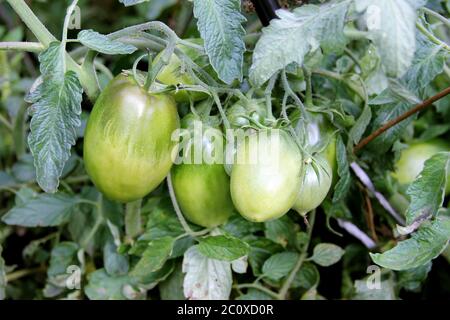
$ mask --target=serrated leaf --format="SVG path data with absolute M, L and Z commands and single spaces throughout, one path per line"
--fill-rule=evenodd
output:
M 32 105 L 33 114 L 30 126 L 31 131 L 28 137 L 28 142 L 34 158 L 34 164 L 36 168 L 37 181 L 43 190 L 47 192 L 56 192 L 65 162 L 69 159 L 71 146 L 75 144 L 76 140 L 76 128 L 81 125 L 80 119 L 82 94 L 83 90 L 75 72 L 69 71 L 65 75 L 63 80 L 59 83 L 50 81 L 43 87 L 41 97 L 36 103 Z
M 65 72 L 64 65 L 64 56 L 65 52 L 64 47 L 59 41 L 55 41 L 50 44 L 48 48 L 39 54 L 40 71 L 42 76 L 42 83 L 45 80 L 50 79 L 53 81 L 61 81 L 64 77 Z
M 271 256 L 270 258 L 266 260 L 263 266 L 262 271 L 264 275 L 274 280 L 278 280 L 287 275 L 294 267 L 299 257 L 298 253 L 294 252 L 282 252 Z
M 126 6 L 131 6 L 145 2 L 149 2 L 151 0 L 120 0 L 118 1 Z
M 82 44 L 91 49 L 101 53 L 110 55 L 123 54 L 131 54 L 138 49 L 132 45 L 126 44 L 119 41 L 109 39 L 108 37 L 92 30 L 81 30 L 78 35 L 78 39 Z
M 430 41 L 423 35 L 419 33 L 417 36 L 417 49 L 411 66 L 403 77 L 402 80 L 405 84 L 407 88 L 417 94 L 419 90 L 427 86 L 438 75 L 442 73 L 447 56 L 442 47 L 435 44 Z
M 431 222 L 425 222 L 417 231 L 412 234 L 411 238 L 400 242 L 393 248 L 381 254 L 370 254 L 373 261 L 380 266 L 394 270 L 406 270 L 419 267 L 427 263 L 438 256 L 446 247 L 450 238 L 450 219 L 446 217 L 439 217 Z
M 343 32 L 346 14 L 352 1 L 345 0 L 343 1 L 336 1 L 318 6 L 312 5 L 304 5 L 295 9 L 292 13 L 284 10 L 277 10 L 278 19 L 273 19 L 268 27 L 263 29 L 263 33 L 256 46 L 254 52 L 252 65 L 250 71 L 250 79 L 255 86 L 259 87 L 278 71 L 295 62 L 299 65 L 302 65 L 305 57 L 308 53 L 315 50 L 320 45 L 326 52 L 337 51 L 341 51 L 345 46 L 346 40 Z
M 387 0 L 372 0 L 366 2 L 366 12 L 365 14 L 367 27 L 371 35 L 370 37 L 377 48 L 386 71 L 388 75 L 395 78 L 399 78 L 403 76 L 412 63 L 416 46 L 415 38 L 416 7 L 411 4 L 408 0 L 399 0 L 395 1 Z
M 144 277 L 150 273 L 158 270 L 162 267 L 169 257 L 173 249 L 174 242 L 174 238 L 168 237 L 163 237 L 165 238 L 156 239 L 149 242 L 148 246 L 144 252 L 141 258 L 131 272 L 130 275 L 134 277 Z
M 6 281 L 5 262 L 3 258 L 2 259 L 2 254 L 3 248 L 2 250 L 2 246 L 0 243 L 0 300 L 4 300 L 6 296 L 5 295 L 5 291 L 7 283 Z
M 336 144 L 336 154 L 338 169 L 338 174 L 340 178 L 336 185 L 335 184 L 333 199 L 333 203 L 336 203 L 340 201 L 345 198 L 349 190 L 351 181 L 351 177 L 347 157 L 347 151 L 340 135 L 338 137 Z
M 341 258 L 345 252 L 343 249 L 336 245 L 329 243 L 322 243 L 317 245 L 316 245 L 313 251 L 313 255 L 311 258 L 314 262 L 323 267 L 327 267 L 332 265 L 338 262 Z
M 10 225 L 17 225 L 29 227 L 48 226 L 56 226 L 66 222 L 73 211 L 74 207 L 78 204 L 78 199 L 65 194 L 56 194 L 52 195 L 48 194 L 39 194 L 36 198 L 32 198 L 21 205 L 15 206 L 2 217 L 3 222 Z
M 355 145 L 356 144 L 360 141 L 369 124 L 371 119 L 372 119 L 372 113 L 370 105 L 366 104 L 363 109 L 363 110 L 355 123 L 351 129 L 349 133 L 349 136 Z
M 38 90 L 29 97 L 33 104 L 31 108 L 32 119 L 30 123 L 30 133 L 28 137 L 28 143 L 34 158 L 34 165 L 36 169 L 36 179 L 41 188 L 47 192 L 56 192 L 65 162 L 69 159 L 71 146 L 75 144 L 77 127 L 81 125 L 80 117 L 82 96 L 83 90 L 76 74 L 72 71 L 65 72 L 65 46 L 61 43 L 56 41 L 51 43 L 48 48 L 39 55 L 40 68 L 42 79 L 42 83 L 38 85 Z
M 210 258 L 219 260 L 232 261 L 240 258 L 249 254 L 250 246 L 245 242 L 237 238 L 223 235 L 218 236 L 210 236 L 198 239 L 199 242 L 198 247 L 199 252 L 205 256 Z
M 230 262 L 207 258 L 201 254 L 196 246 L 192 246 L 184 255 L 182 270 L 185 274 L 183 286 L 184 296 L 189 299 L 196 300 L 224 300 L 229 299 L 232 285 L 232 275 Z
M 243 55 L 245 51 L 245 45 L 243 39 L 245 31 L 241 24 L 246 21 L 245 17 L 240 13 L 241 5 L 241 0 L 193 0 L 194 6 L 194 15 L 197 20 L 198 29 L 204 42 L 205 50 L 209 57 L 211 64 L 221 80 L 230 85 L 234 79 L 242 80 Z
M 445 195 L 446 179 L 449 168 L 450 156 L 450 152 L 443 152 L 436 154 L 429 159 L 425 161 L 423 169 L 419 175 L 409 186 L 406 192 L 410 198 L 410 204 L 406 212 L 406 222 L 409 226 L 418 220 L 426 218 L 436 214 L 438 210 L 442 205 L 444 200 Z

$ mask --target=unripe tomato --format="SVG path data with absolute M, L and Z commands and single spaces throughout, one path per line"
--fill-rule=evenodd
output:
M 157 76 L 157 80 L 163 84 L 168 85 L 176 85 L 180 84 L 189 85 L 194 85 L 195 82 L 186 70 L 183 70 L 181 61 L 176 54 L 173 54 L 168 65 L 163 68 Z M 190 91 L 189 93 L 185 90 L 180 90 L 174 94 L 174 97 L 177 102 L 189 102 L 189 95 L 193 101 L 198 101 L 208 97 L 207 93 Z M 177 47 L 181 50 L 193 60 L 203 67 L 202 63 L 198 63 L 199 54 L 197 50 L 178 43 Z M 193 43 L 201 45 L 203 44 L 202 39 L 188 39 Z M 161 53 L 156 56 L 154 61 L 155 63 L 159 60 Z
M 97 100 L 88 121 L 84 141 L 84 158 L 86 169 L 97 188 L 110 199 L 122 202 L 128 202 L 136 200 L 148 194 L 161 183 L 168 173 L 172 165 L 171 153 L 176 144 L 171 138 L 172 132 L 179 127 L 179 119 L 175 103 L 171 95 L 147 93 L 131 76 L 119 75 L 111 81 L 101 94 Z
M 314 112 L 309 112 L 309 120 L 306 126 L 306 130 L 308 147 L 308 151 L 322 150 L 320 153 L 328 162 L 335 176 L 336 174 L 337 167 L 336 152 L 336 137 L 334 134 L 334 129 L 328 120 L 322 113 Z M 301 134 L 300 125 L 302 124 L 298 121 L 294 121 L 295 129 L 297 134 Z M 300 113 L 296 110 L 290 116 L 291 120 L 298 117 Z
M 320 205 L 326 197 L 331 187 L 332 181 L 332 170 L 327 160 L 321 156 L 316 156 L 311 163 L 307 164 L 305 169 L 304 167 L 304 174 L 301 180 L 300 190 L 293 208 L 295 210 L 303 216 Z
M 250 99 L 246 100 L 241 100 L 237 102 L 227 109 L 227 117 L 230 123 L 233 128 L 239 128 L 250 125 L 250 121 L 245 116 L 249 117 L 256 121 L 260 123 L 264 123 L 264 120 L 267 116 L 266 108 L 258 100 L 254 99 Z
M 219 129 L 210 126 L 191 114 L 189 114 L 182 120 L 182 126 L 191 131 L 191 138 L 183 150 L 183 161 L 191 163 L 183 163 L 172 166 L 172 181 L 176 197 L 184 215 L 190 221 L 201 226 L 211 228 L 225 223 L 234 211 L 234 207 L 231 199 L 230 190 L 230 179 L 226 172 L 223 165 L 223 149 L 225 145 L 224 137 Z M 195 163 L 195 143 L 201 145 L 202 158 L 200 163 Z M 196 130 L 200 141 L 196 140 L 194 130 Z
M 246 136 L 237 147 L 236 152 L 237 161 L 232 167 L 231 178 L 231 194 L 234 205 L 242 216 L 251 221 L 260 222 L 278 218 L 287 213 L 295 202 L 301 182 L 302 156 L 298 146 L 289 134 L 282 130 L 271 129 L 258 131 Z
M 395 166 L 395 171 L 392 175 L 396 178 L 399 183 L 403 185 L 407 185 L 414 181 L 423 169 L 425 161 L 432 157 L 434 155 L 439 152 L 446 152 L 450 151 L 450 144 L 444 140 L 438 139 L 434 139 L 428 141 L 411 143 L 407 148 L 401 151 L 401 154 L 399 159 Z M 447 176 L 446 194 L 450 194 L 450 171 Z

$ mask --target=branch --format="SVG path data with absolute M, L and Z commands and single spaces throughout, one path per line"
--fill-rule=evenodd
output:
M 373 140 L 392 127 L 411 116 L 420 111 L 431 105 L 435 102 L 450 94 L 450 87 L 446 88 L 446 89 L 417 105 L 413 108 L 396 118 L 390 121 L 359 142 L 354 149 L 354 153 L 356 153 Z

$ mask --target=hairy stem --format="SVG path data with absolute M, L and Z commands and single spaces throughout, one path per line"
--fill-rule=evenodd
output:
M 56 41 L 56 39 L 40 21 L 29 7 L 24 0 L 7 0 L 7 1 L 35 36 L 41 44 L 43 44 L 46 48 L 52 41 Z
M 45 48 L 41 43 L 37 42 L 0 42 L 0 50 L 18 51 L 22 51 L 33 52 L 38 53 L 44 50 Z

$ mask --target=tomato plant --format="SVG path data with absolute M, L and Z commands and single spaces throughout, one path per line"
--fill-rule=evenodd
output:
M 237 299 L 242 300 L 364 299 L 441 300 L 449 299 L 450 225 L 450 67 L 449 0 L 312 0 L 308 1 L 244 0 L 168 0 L 48 1 L 0 0 L 0 299 L 183 300 Z

